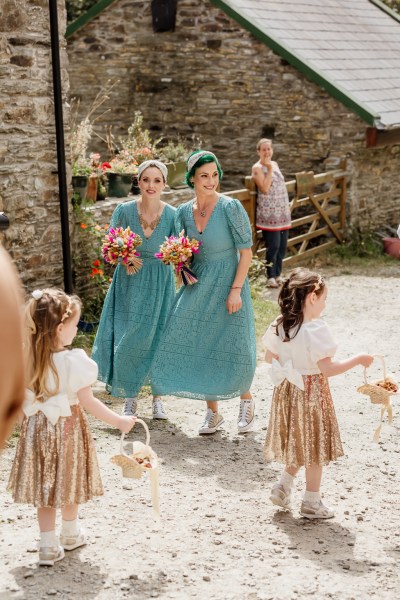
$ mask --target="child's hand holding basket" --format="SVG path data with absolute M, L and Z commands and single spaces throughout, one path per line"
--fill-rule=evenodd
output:
M 364 384 L 356 389 L 358 391 L 369 396 L 372 403 L 381 405 L 381 416 L 380 423 L 374 434 L 373 439 L 374 442 L 379 442 L 384 415 L 386 411 L 388 415 L 388 423 L 392 424 L 392 411 L 391 396 L 398 393 L 398 386 L 394 380 L 391 377 L 387 376 L 386 364 L 383 356 L 379 355 L 375 355 L 376 357 L 381 359 L 383 367 L 383 379 L 378 380 L 370 383 L 367 380 L 366 369 L 364 369 Z
M 110 459 L 112 463 L 116 464 L 122 468 L 122 476 L 127 478 L 140 479 L 144 473 L 148 472 L 150 474 L 152 497 L 152 501 L 153 509 L 157 516 L 160 516 L 159 501 L 159 483 L 158 479 L 159 471 L 159 464 L 157 455 L 149 445 L 150 439 L 150 433 L 146 423 L 140 419 L 137 419 L 136 422 L 141 424 L 145 430 L 146 434 L 146 439 L 145 443 L 138 441 L 132 442 L 133 447 L 132 454 L 127 454 L 124 449 L 123 445 L 125 434 L 122 433 L 120 441 L 120 454 L 114 456 Z

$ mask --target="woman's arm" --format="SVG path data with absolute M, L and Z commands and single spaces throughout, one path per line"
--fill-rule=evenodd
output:
M 130 416 L 121 416 L 108 408 L 103 403 L 93 396 L 91 386 L 80 389 L 77 394 L 80 404 L 91 414 L 103 422 L 119 429 L 124 433 L 128 433 L 132 428 L 136 421 L 136 417 Z
M 230 290 L 226 303 L 229 315 L 238 311 L 242 306 L 242 302 L 240 292 L 248 273 L 252 258 L 252 249 L 250 248 L 239 249 L 240 257 L 235 277 Z
M 367 368 L 371 365 L 374 359 L 372 355 L 366 354 L 359 354 L 342 361 L 334 361 L 329 357 L 323 359 L 317 362 L 317 364 L 321 372 L 327 377 L 329 377 L 341 374 L 351 369 L 356 366 L 361 365 Z
M 252 176 L 255 182 L 257 187 L 262 193 L 266 194 L 268 193 L 272 183 L 273 169 L 272 165 L 273 164 L 269 163 L 265 165 L 267 169 L 267 173 L 264 173 L 260 165 L 255 165 L 252 170 Z

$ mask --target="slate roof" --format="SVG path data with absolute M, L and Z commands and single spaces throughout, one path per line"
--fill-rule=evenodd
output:
M 263 41 L 289 62 L 358 114 L 369 124 L 382 128 L 400 127 L 400 17 L 377 0 L 210 0 L 217 6 Z

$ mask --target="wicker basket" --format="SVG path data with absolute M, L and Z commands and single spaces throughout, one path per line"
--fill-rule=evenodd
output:
M 142 477 L 143 473 L 151 471 L 151 469 L 158 468 L 158 459 L 156 454 L 149 445 L 150 439 L 150 433 L 147 424 L 140 419 L 135 422 L 141 424 L 145 430 L 146 434 L 146 440 L 144 444 L 137 441 L 133 442 L 133 451 L 131 455 L 126 454 L 123 445 L 125 434 L 122 433 L 120 441 L 120 454 L 112 457 L 111 462 L 121 467 L 123 477 L 134 479 L 139 479 Z
M 365 368 L 364 371 L 364 384 L 356 389 L 357 391 L 369 396 L 372 404 L 381 404 L 381 414 L 380 423 L 374 433 L 373 439 L 374 443 L 379 441 L 384 415 L 386 411 L 388 415 L 388 423 L 392 424 L 392 411 L 391 396 L 398 394 L 398 387 L 396 383 L 392 378 L 388 377 L 384 357 L 381 355 L 373 355 L 381 360 L 383 368 L 383 379 L 369 383 L 367 380 L 367 373 Z

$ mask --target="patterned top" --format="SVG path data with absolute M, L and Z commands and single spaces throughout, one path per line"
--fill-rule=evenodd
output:
M 291 225 L 291 217 L 289 199 L 285 183 L 284 178 L 276 162 L 273 162 L 273 167 L 272 182 L 268 193 L 266 194 L 258 190 L 257 197 L 256 224 L 257 229 L 261 229 L 267 231 L 280 231 L 290 229 Z M 263 173 L 267 173 L 267 168 L 262 166 Z

